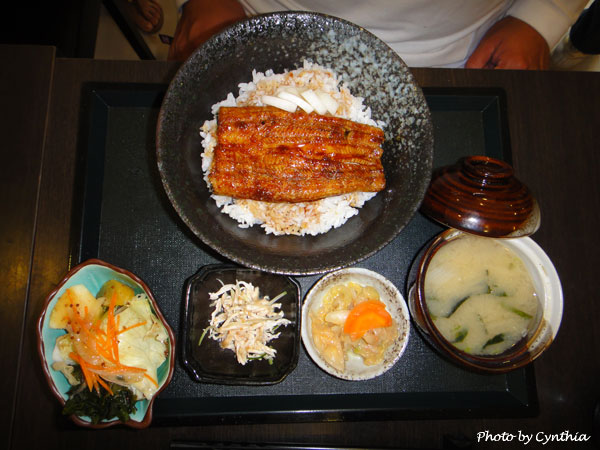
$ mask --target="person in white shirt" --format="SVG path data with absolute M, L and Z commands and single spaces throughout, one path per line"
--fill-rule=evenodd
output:
M 184 60 L 203 42 L 226 26 L 250 15 L 287 10 L 320 12 L 348 20 L 367 29 L 387 43 L 410 67 L 450 67 L 516 69 L 545 69 L 549 66 L 550 52 L 577 19 L 589 0 L 342 0 L 218 0 L 178 0 L 182 12 L 169 53 L 170 60 Z

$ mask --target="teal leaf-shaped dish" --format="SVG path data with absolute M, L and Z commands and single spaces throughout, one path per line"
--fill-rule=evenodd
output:
M 126 270 L 97 259 L 90 259 L 74 267 L 48 296 L 43 309 L 38 320 L 37 333 L 38 351 L 41 361 L 43 370 L 51 390 L 63 406 L 68 398 L 67 393 L 71 386 L 63 374 L 52 368 L 54 346 L 57 338 L 67 332 L 61 329 L 54 329 L 49 326 L 50 314 L 60 297 L 69 287 L 79 284 L 85 285 L 91 293 L 95 295 L 107 280 L 117 280 L 131 287 L 135 294 L 145 293 L 150 301 L 153 312 L 162 324 L 168 335 L 167 349 L 168 353 L 167 358 L 158 369 L 158 390 L 150 400 L 144 399 L 136 402 L 136 412 L 130 416 L 129 421 L 123 422 L 116 417 L 94 424 L 89 417 L 73 415 L 69 417 L 78 425 L 93 428 L 104 428 L 120 424 L 140 429 L 149 426 L 152 420 L 152 408 L 154 399 L 169 383 L 173 376 L 175 356 L 175 342 L 174 333 L 162 314 L 150 289 L 142 280 L 132 273 Z

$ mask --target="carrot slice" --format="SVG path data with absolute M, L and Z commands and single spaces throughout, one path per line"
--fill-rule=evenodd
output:
M 158 388 L 158 384 L 156 380 L 152 377 L 146 373 L 144 373 L 144 377 L 146 377 L 148 379 Z
M 97 382 L 107 390 L 110 394 L 110 395 L 114 395 L 113 392 L 110 387 L 107 383 L 103 381 L 101 377 L 97 377 Z
M 146 369 L 124 365 L 120 362 L 119 353 L 119 335 L 132 329 L 146 324 L 146 320 L 119 330 L 120 324 L 120 317 L 114 313 L 117 298 L 116 293 L 112 294 L 106 316 L 106 330 L 101 329 L 101 319 L 92 322 L 86 307 L 83 317 L 73 305 L 70 317 L 70 333 L 78 335 L 82 345 L 90 351 L 92 355 L 100 356 L 104 362 L 100 365 L 95 364 L 76 352 L 71 352 L 69 356 L 80 366 L 87 386 L 90 391 L 94 389 L 99 392 L 99 386 L 103 387 L 112 395 L 113 393 L 107 381 L 102 379 L 102 374 L 129 375 L 137 375 L 142 374 L 151 381 L 154 385 L 158 386 L 157 382 L 146 373 Z
M 87 365 L 83 359 L 77 354 L 71 352 L 69 355 L 72 359 L 80 365 L 83 374 L 87 385 L 89 390 L 91 391 L 95 385 L 95 381 L 96 375 L 90 371 Z
M 392 325 L 392 318 L 385 308 L 385 304 L 376 300 L 367 300 L 356 305 L 350 312 L 344 324 L 344 333 L 349 334 L 352 340 L 356 340 L 362 337 L 369 330 L 377 328 L 388 327 Z
M 121 334 L 128 331 L 132 329 L 146 324 L 146 321 L 144 321 L 124 328 L 117 332 L 117 334 Z

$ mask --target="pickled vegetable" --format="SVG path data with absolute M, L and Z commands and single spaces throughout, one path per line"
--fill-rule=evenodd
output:
M 312 340 L 316 349 L 324 360 L 331 366 L 340 371 L 344 372 L 348 358 L 355 354 L 360 357 L 365 365 L 370 366 L 382 363 L 387 349 L 398 337 L 398 327 L 387 308 L 380 298 L 378 291 L 372 286 L 365 286 L 352 282 L 335 285 L 326 292 L 320 307 L 310 311 Z

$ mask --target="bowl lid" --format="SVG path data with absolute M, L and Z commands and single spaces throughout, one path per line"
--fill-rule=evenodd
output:
M 423 213 L 444 225 L 477 235 L 498 238 L 529 236 L 539 229 L 540 221 L 539 206 L 527 187 L 515 177 L 512 166 L 503 161 L 485 156 L 469 156 L 460 159 L 457 163 L 436 169 L 433 173 L 431 182 L 421 207 Z

